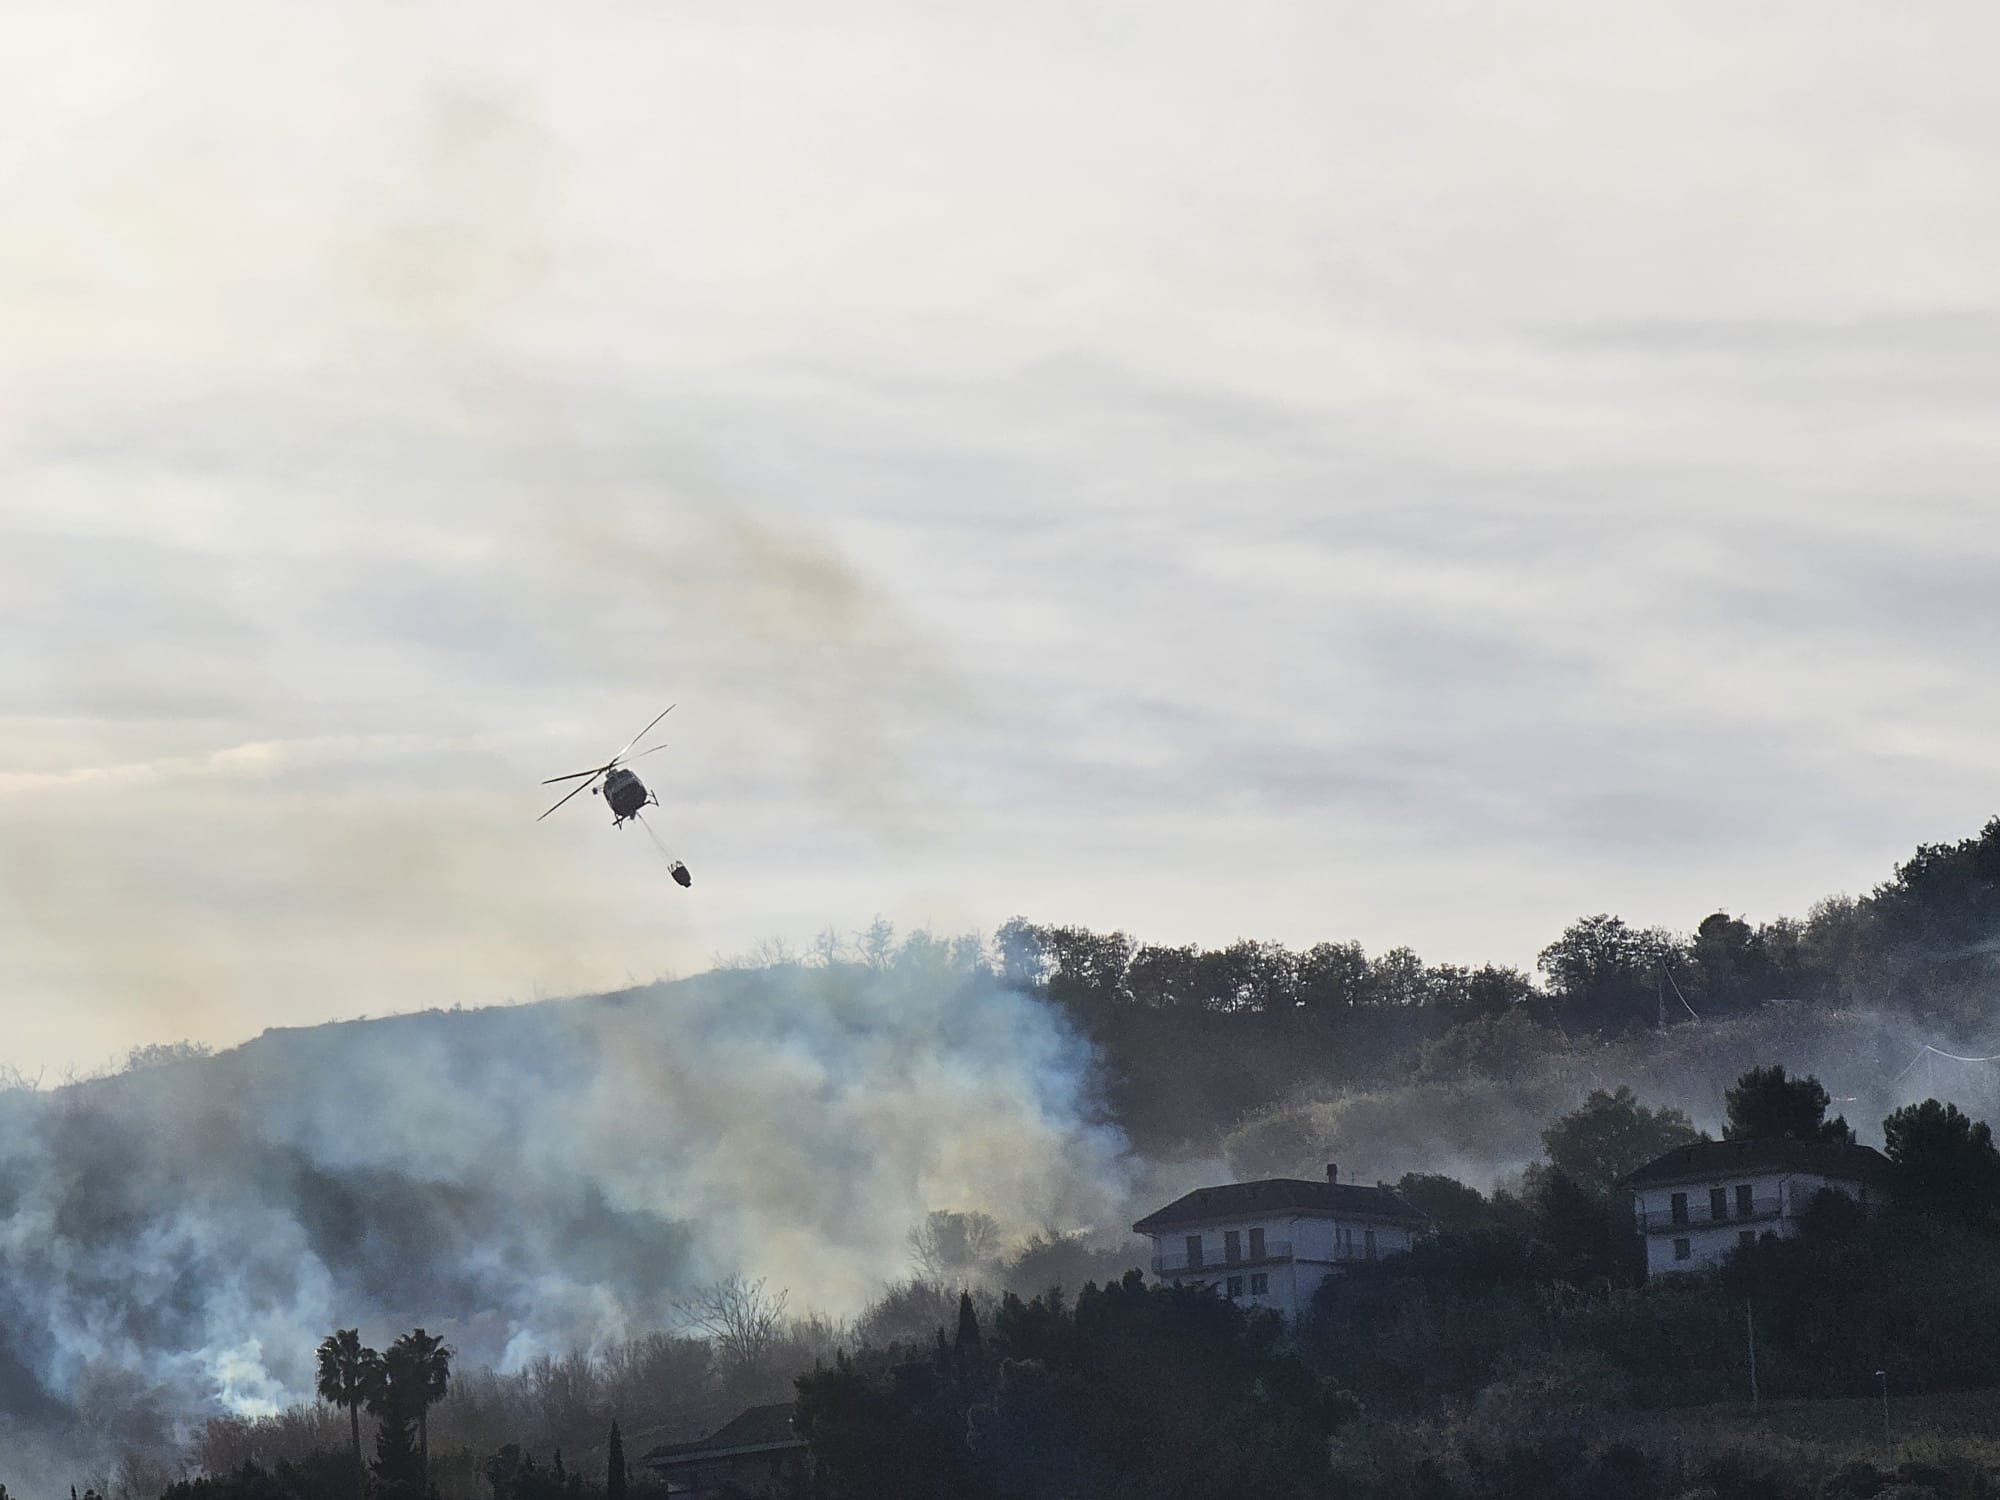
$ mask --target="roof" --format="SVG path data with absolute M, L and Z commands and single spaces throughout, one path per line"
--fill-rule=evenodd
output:
M 1193 1226 L 1233 1218 L 1298 1213 L 1388 1220 L 1420 1224 L 1428 1217 L 1411 1206 L 1391 1188 L 1295 1179 L 1274 1179 L 1198 1189 L 1134 1223 L 1134 1232 L 1148 1235 L 1181 1226 Z
M 640 1463 L 662 1466 L 716 1456 L 729 1452 L 805 1445 L 793 1425 L 795 1403 L 784 1402 L 747 1409 L 708 1437 L 690 1442 L 665 1445 L 645 1454 Z
M 1620 1180 L 1628 1187 L 1702 1181 L 1719 1177 L 1772 1172 L 1810 1173 L 1841 1181 L 1868 1183 L 1881 1181 L 1889 1172 L 1889 1161 L 1875 1148 L 1853 1144 L 1776 1138 L 1695 1142 L 1666 1153 Z

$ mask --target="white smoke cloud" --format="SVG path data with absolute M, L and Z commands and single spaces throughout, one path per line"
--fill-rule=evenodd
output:
M 45 1094 L 9 1094 L 0 1117 L 0 1337 L 50 1397 L 75 1406 L 112 1381 L 172 1423 L 220 1411 L 261 1414 L 310 1395 L 312 1347 L 334 1327 L 357 1324 L 383 1338 L 414 1324 L 446 1331 L 466 1364 L 510 1365 L 672 1324 L 676 1298 L 734 1271 L 790 1289 L 794 1304 L 851 1314 L 904 1266 L 908 1229 L 932 1207 L 980 1206 L 1018 1238 L 1040 1227 L 1108 1223 L 1124 1199 L 1121 1137 L 1093 1121 L 1090 1052 L 1049 1007 L 983 977 L 913 965 L 729 972 L 592 999 L 271 1033 L 217 1058 L 155 1066 Z

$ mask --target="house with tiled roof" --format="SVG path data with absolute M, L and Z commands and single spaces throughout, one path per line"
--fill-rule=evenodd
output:
M 1767 1234 L 1793 1236 L 1806 1205 L 1825 1188 L 1846 1194 L 1865 1210 L 1880 1206 L 1889 1161 L 1873 1148 L 1849 1143 L 1774 1138 L 1694 1142 L 1662 1155 L 1624 1178 L 1621 1184 L 1633 1194 L 1636 1227 L 1646 1242 L 1647 1276 L 1697 1270 L 1720 1263 L 1730 1252 Z
M 1356 1262 L 1371 1261 L 1409 1247 L 1429 1221 L 1386 1184 L 1369 1187 L 1339 1182 L 1337 1164 L 1328 1164 L 1326 1180 L 1274 1179 L 1197 1189 L 1136 1222 L 1133 1231 L 1153 1239 L 1152 1272 L 1163 1283 L 1211 1285 L 1240 1306 L 1272 1308 L 1294 1319 L 1309 1308 L 1320 1283 Z
M 662 1446 L 643 1455 L 637 1467 L 652 1474 L 670 1496 L 694 1499 L 729 1496 L 773 1497 L 797 1495 L 808 1474 L 807 1443 L 795 1428 L 796 1403 L 788 1402 L 750 1408 L 704 1439 Z

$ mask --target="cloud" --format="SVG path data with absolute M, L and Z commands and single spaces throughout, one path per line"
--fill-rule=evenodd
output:
M 2000 129 L 1964 42 L 1991 22 L 1968 6 L 1927 37 L 1880 20 L 1690 10 L 1615 27 L 1557 4 L 1509 14 L 1255 4 L 1222 29 L 1191 8 L 1028 6 L 997 17 L 874 4 L 835 28 L 800 8 L 723 16 L 602 4 L 575 17 L 362 5 L 298 26 L 225 2 L 163 22 L 140 0 L 106 0 L 38 21 L 4 65 L 0 129 L 16 205 L 0 233 L 0 825 L 15 859 L 0 914 L 0 981 L 44 1018 L 9 1041 L 20 1061 L 85 1061 L 176 1028 L 224 1042 L 263 1022 L 610 984 L 874 914 L 987 925 L 1020 910 L 1186 939 L 1358 937 L 1454 959 L 1525 959 L 1581 909 L 1684 924 L 1712 903 L 1770 916 L 1986 815 L 1995 727 L 1962 643 L 1976 629 L 1993 455 L 1984 434 L 1993 211 L 1967 178 Z M 641 855 L 583 819 L 531 830 L 535 781 L 593 757 L 677 697 L 661 815 L 698 884 L 668 907 Z M 322 746 L 253 777 L 232 746 Z M 363 973 L 336 980 L 311 959 L 366 940 Z

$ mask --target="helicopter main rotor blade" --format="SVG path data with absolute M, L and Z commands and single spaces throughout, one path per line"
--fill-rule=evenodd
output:
M 550 785 L 582 777 L 589 777 L 598 775 L 613 768 L 611 763 L 594 769 L 560 776 L 543 781 L 541 785 Z
M 639 759 L 663 749 L 670 748 L 666 742 L 639 752 L 629 758 L 633 760 Z
M 595 773 L 591 773 L 593 779 L 581 782 L 561 799 L 538 817 L 535 821 L 540 821 L 548 816 L 569 800 L 591 785 L 595 778 Z
M 610 764 L 616 765 L 632 747 L 642 739 L 678 705 L 671 704 L 666 709 L 630 740 L 611 760 Z

